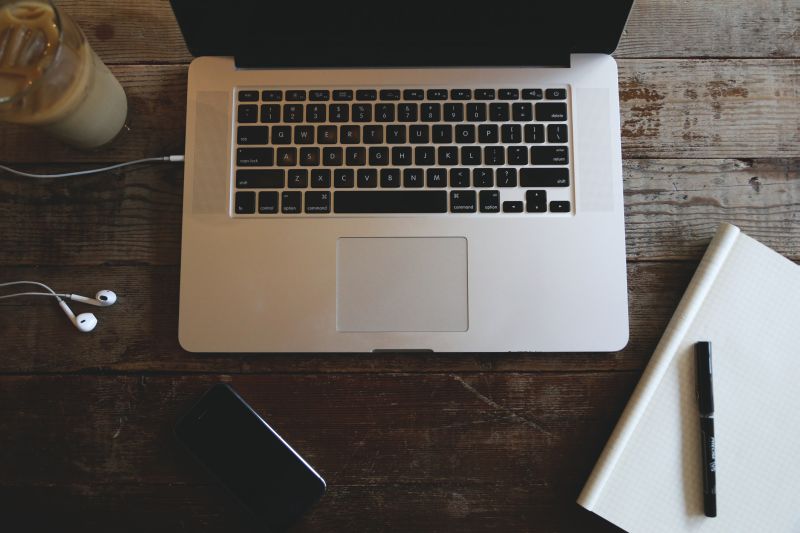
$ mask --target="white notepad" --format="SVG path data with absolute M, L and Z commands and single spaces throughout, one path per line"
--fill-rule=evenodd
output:
M 800 267 L 739 231 L 735 226 L 723 224 L 717 232 L 577 502 L 630 533 L 672 533 L 684 531 L 721 532 L 800 532 Z M 695 394 L 694 342 L 711 340 L 713 353 L 718 517 L 705 518 L 703 508 L 698 409 Z

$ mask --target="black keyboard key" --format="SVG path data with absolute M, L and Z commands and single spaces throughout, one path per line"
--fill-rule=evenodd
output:
M 430 166 L 435 164 L 435 149 L 432 147 L 415 147 L 415 164 L 418 166 Z
M 491 121 L 496 122 L 505 122 L 509 121 L 510 117 L 509 110 L 509 103 L 493 103 L 489 105 L 489 117 Z
M 528 151 L 527 147 L 523 146 L 511 146 L 507 148 L 508 164 L 513 165 L 523 166 L 528 164 Z
M 330 188 L 331 184 L 331 173 L 330 169 L 315 169 L 311 171 L 311 188 Z
M 522 143 L 522 131 L 521 126 L 516 124 L 510 125 L 506 124 L 501 127 L 501 138 L 503 143 L 511 144 Z
M 528 122 L 533 119 L 532 112 L 532 104 L 527 102 L 521 103 L 514 103 L 512 106 L 512 116 L 514 121 L 519 122 Z
M 447 212 L 447 191 L 412 191 L 405 190 L 401 191 L 334 191 L 334 213 L 340 213 L 443 213 Z
M 375 121 L 380 122 L 393 122 L 395 119 L 395 104 L 388 103 L 375 104 Z
M 421 120 L 424 122 L 436 122 L 440 121 L 441 117 L 441 104 L 437 103 L 426 103 L 421 105 Z
M 453 188 L 466 188 L 470 187 L 470 174 L 469 169 L 461 168 L 457 168 L 455 169 L 451 169 L 450 174 L 450 186 Z
M 306 101 L 306 90 L 286 90 L 285 97 L 286 101 Z
M 455 139 L 457 143 L 461 144 L 465 144 L 474 143 L 476 138 L 475 133 L 475 125 L 457 125 L 455 128 Z
M 259 95 L 258 91 L 248 90 L 241 91 L 241 89 L 238 93 L 238 102 L 257 102 L 259 99 Z
M 333 90 L 333 101 L 351 101 L 353 98 L 353 90 L 345 90 L 342 89 L 338 90 Z
M 570 201 L 551 201 L 549 205 L 550 205 L 550 212 L 559 213 L 569 213 L 571 210 Z
M 504 201 L 502 205 L 503 205 L 503 212 L 508 213 L 521 213 L 523 210 L 523 202 L 519 201 Z
M 549 124 L 547 130 L 548 142 L 556 144 L 559 143 L 566 143 L 568 140 L 568 132 L 566 124 Z
M 386 140 L 387 144 L 402 144 L 406 142 L 406 126 L 402 125 L 387 125 L 386 128 Z
M 340 139 L 341 144 L 360 144 L 360 135 L 361 131 L 359 126 L 340 126 Z
M 381 188 L 396 188 L 400 187 L 401 183 L 400 174 L 400 169 L 390 168 L 385 168 L 380 170 Z
M 261 191 L 258 196 L 258 214 L 273 214 L 278 212 L 278 191 Z
M 320 152 L 319 148 L 313 147 L 309 147 L 305 148 L 300 148 L 300 166 L 319 166 L 320 162 Z
M 341 166 L 343 163 L 343 149 L 340 147 L 324 147 L 323 152 L 322 164 L 325 166 Z
M 281 193 L 281 212 L 285 214 L 297 214 L 301 212 L 302 197 L 302 193 L 298 191 L 285 191 Z
M 317 130 L 318 144 L 337 144 L 337 126 L 318 126 Z
M 488 125 L 482 125 L 478 126 L 478 139 L 480 143 L 488 144 L 497 143 L 499 142 L 499 133 L 498 126 L 493 124 Z
M 330 191 L 307 191 L 305 194 L 305 212 L 309 214 L 321 214 L 330 213 Z
M 447 170 L 442 168 L 429 168 L 426 173 L 427 179 L 427 186 L 430 188 L 443 188 L 447 186 Z
M 494 181 L 493 170 L 489 168 L 477 168 L 473 170 L 473 186 L 477 188 L 486 188 L 494 186 Z
M 497 187 L 517 187 L 517 169 L 505 167 L 497 169 Z
M 243 123 L 254 123 L 258 121 L 258 106 L 255 104 L 238 104 L 237 116 L 238 122 Z
M 359 169 L 357 173 L 357 182 L 359 188 L 377 188 L 377 170 L 373 169 Z
M 500 211 L 500 198 L 499 191 L 495 190 L 484 190 L 479 192 L 479 198 L 480 212 L 491 213 L 496 213 Z
M 261 123 L 277 123 L 281 121 L 281 109 L 280 104 L 261 104 Z
M 273 166 L 273 148 L 237 148 L 237 166 Z
M 563 167 L 559 168 L 524 168 L 520 169 L 520 185 L 523 187 L 533 187 L 537 188 L 548 187 L 565 187 L 569 186 L 569 172 L 568 168 Z
M 244 192 L 240 191 L 235 193 L 235 214 L 251 214 L 255 212 L 255 205 L 256 197 L 255 192 Z
M 314 101 L 328 101 L 330 98 L 330 90 L 321 90 L 311 90 L 309 93 L 309 100 Z
M 499 99 L 504 100 L 515 100 L 519 99 L 519 89 L 499 89 Z
M 566 99 L 566 89 L 547 89 L 545 92 L 545 98 L 549 100 L 562 100 Z
M 304 169 L 292 169 L 288 171 L 288 188 L 306 188 L 308 185 L 308 170 Z
M 433 143 L 439 144 L 448 143 L 446 144 L 452 143 L 452 125 L 433 125 L 432 128 L 432 137 Z
M 450 98 L 453 100 L 470 100 L 472 96 L 472 91 L 469 89 L 452 89 L 450 92 Z
M 447 100 L 448 96 L 448 91 L 445 89 L 427 89 L 427 100 Z
M 398 105 L 398 121 L 403 122 L 416 122 L 418 119 L 418 103 L 404 103 Z
M 283 92 L 280 90 L 263 90 L 261 96 L 263 101 L 281 101 L 283 97 Z
M 237 129 L 237 140 L 239 145 L 249 145 L 268 144 L 268 126 L 239 126 Z
M 353 169 L 336 169 L 334 172 L 333 183 L 335 188 L 353 188 L 355 185 L 355 173 Z
M 257 170 L 253 169 L 243 170 L 236 170 L 236 187 L 242 189 L 279 189 L 284 188 L 284 170 L 280 169 L 261 169 Z
M 329 105 L 329 121 L 337 123 L 342 122 L 349 122 L 349 105 L 340 103 L 334 103 Z
M 545 141 L 544 130 L 544 126 L 540 124 L 529 124 L 525 125 L 524 132 L 524 136 L 525 142 L 531 144 L 538 143 L 542 143 Z
M 372 122 L 372 104 L 362 104 L 354 104 L 352 111 L 353 118 L 353 122 Z
M 379 95 L 381 100 L 391 101 L 395 101 L 400 100 L 401 96 L 401 91 L 393 89 L 381 89 Z
M 531 147 L 531 165 L 565 165 L 569 163 L 568 150 L 568 146 L 544 146 L 540 147 Z
M 326 121 L 326 108 L 325 104 L 309 104 L 306 108 L 306 121 L 315 123 L 324 122 Z
M 461 147 L 461 164 L 468 166 L 481 165 L 481 147 L 468 147 L 464 146 L 466 147 Z
M 412 151 L 411 147 L 392 147 L 392 165 L 399 166 L 407 166 L 412 164 Z
M 483 122 L 487 120 L 487 105 L 484 103 L 470 103 L 466 105 L 467 111 L 467 120 L 473 122 Z
M 276 162 L 278 166 L 297 166 L 297 148 L 277 148 L 277 157 Z
M 526 193 L 526 211 L 531 213 L 538 212 L 547 212 L 547 204 L 546 191 L 542 190 L 528 190 Z
M 567 107 L 565 103 L 547 103 L 544 102 L 536 104 L 536 120 L 540 122 L 562 122 L 567 120 Z
M 427 144 L 429 141 L 429 126 L 425 125 L 413 125 L 409 127 L 409 142 L 413 144 Z
M 369 166 L 385 166 L 389 164 L 389 149 L 386 147 L 369 147 Z
M 475 100 L 495 100 L 495 89 L 475 89 Z
M 489 165 L 497 166 L 505 164 L 505 147 L 501 146 L 488 146 L 484 148 L 484 164 Z
M 458 147 L 452 146 L 439 146 L 438 149 L 438 164 L 448 166 L 454 166 L 458 164 Z
M 291 126 L 273 126 L 271 134 L 271 141 L 273 145 L 291 144 Z
M 417 101 L 419 100 L 423 100 L 425 95 L 424 91 L 421 89 L 405 89 L 403 92 L 403 100 L 413 100 Z
M 460 103 L 451 103 L 447 104 L 444 104 L 444 121 L 449 122 L 460 122 L 464 120 L 464 104 Z
M 368 125 L 363 127 L 363 142 L 366 144 L 379 144 L 383 143 L 383 126 L 372 125 Z
M 464 191 L 450 191 L 450 211 L 453 213 L 472 213 L 476 212 L 476 191 L 468 190 Z
M 522 89 L 522 98 L 525 100 L 540 100 L 543 98 L 542 89 Z
M 303 121 L 303 104 L 284 104 L 283 109 L 283 121 L 287 123 L 297 123 Z
M 362 166 L 366 165 L 366 148 L 360 147 L 347 147 L 346 150 L 346 164 L 349 166 Z
M 403 183 L 404 187 L 409 188 L 420 188 L 424 185 L 423 180 L 423 173 L 422 169 L 416 168 L 404 169 L 404 179 Z
M 356 90 L 356 101 L 373 101 L 377 100 L 377 90 L 362 90 Z
M 313 126 L 296 126 L 294 129 L 294 140 L 295 144 L 314 144 L 314 130 Z

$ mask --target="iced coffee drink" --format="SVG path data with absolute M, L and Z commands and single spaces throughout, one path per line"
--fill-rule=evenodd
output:
M 48 0 L 0 0 L 0 120 L 39 127 L 69 144 L 79 148 L 94 148 L 110 142 L 122 128 L 127 116 L 127 100 L 121 85 L 97 56 L 76 24 Z

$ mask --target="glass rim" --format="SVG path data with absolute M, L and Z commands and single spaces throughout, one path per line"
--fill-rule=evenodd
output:
M 7 97 L 0 96 L 0 105 L 5 105 L 21 99 L 32 90 L 39 86 L 54 63 L 59 52 L 63 44 L 64 32 L 60 12 L 52 0 L 33 0 L 34 2 L 48 5 L 52 8 L 54 15 L 54 20 L 58 33 L 58 39 L 56 43 L 56 49 L 53 55 L 53 59 L 42 69 L 40 76 L 17 93 Z M 31 0 L 14 0 L 6 1 L 0 0 L 0 9 L 9 7 L 16 3 L 31 2 Z

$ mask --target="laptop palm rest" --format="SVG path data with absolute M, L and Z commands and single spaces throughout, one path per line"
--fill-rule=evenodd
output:
M 429 238 L 425 237 L 397 238 L 339 238 L 337 244 L 337 277 L 336 281 L 337 313 L 337 330 L 343 332 L 449 332 L 466 331 L 468 327 L 467 239 L 462 237 Z

